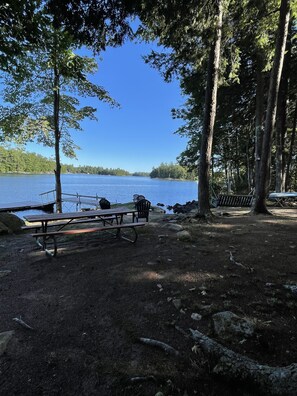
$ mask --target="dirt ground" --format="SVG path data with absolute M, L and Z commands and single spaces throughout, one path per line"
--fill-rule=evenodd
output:
M 248 216 L 246 211 L 227 208 L 216 212 L 213 222 L 206 224 L 188 218 L 184 219 L 173 215 L 152 216 L 149 224 L 139 231 L 139 239 L 135 245 L 108 236 L 89 234 L 61 240 L 58 256 L 52 260 L 39 250 L 29 234 L 9 235 L 0 238 L 0 271 L 0 275 L 1 298 L 0 332 L 13 330 L 14 334 L 0 360 L 0 395 L 157 395 L 212 395 L 253 395 L 257 392 L 242 388 L 242 384 L 227 383 L 211 374 L 208 360 L 203 354 L 195 352 L 194 341 L 180 332 L 177 327 L 189 334 L 189 328 L 197 329 L 229 348 L 262 363 L 274 366 L 285 366 L 297 361 L 297 342 L 296 337 L 297 297 L 282 285 L 297 285 L 296 241 L 297 229 L 297 209 L 273 209 L 273 216 Z M 257 333 L 249 339 L 224 342 L 213 335 L 212 314 L 227 310 L 254 321 Z M 166 354 L 163 350 L 138 342 L 141 336 L 168 343 L 180 353 L 179 357 Z M 167 227 L 170 220 L 182 225 L 191 235 L 191 240 L 178 240 L 176 232 Z M 34 329 L 28 329 L 12 319 L 18 317 Z M 191 318 L 192 313 L 202 314 L 202 319 L 198 321 Z M 176 308 L 173 299 L 181 300 L 181 307 Z

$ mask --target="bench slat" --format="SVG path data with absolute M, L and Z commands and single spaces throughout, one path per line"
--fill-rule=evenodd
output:
M 143 226 L 146 224 L 144 223 L 125 223 L 123 224 L 107 226 L 97 227 L 78 229 L 72 229 L 53 231 L 48 232 L 44 233 L 42 233 L 44 232 L 31 234 L 34 237 L 48 236 L 61 235 L 68 235 L 84 233 L 89 233 L 99 231 L 109 230 L 114 229 L 131 228 Z
M 249 207 L 252 205 L 253 201 L 253 196 L 251 195 L 226 195 L 220 194 L 217 201 L 217 206 L 241 207 Z

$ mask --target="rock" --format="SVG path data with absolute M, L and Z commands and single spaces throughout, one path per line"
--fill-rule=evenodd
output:
M 292 294 L 297 297 L 297 285 L 283 285 L 284 288 L 291 291 Z
M 173 210 L 174 213 L 188 213 L 192 211 L 192 210 L 196 210 L 197 212 L 198 206 L 198 201 L 192 200 L 194 201 L 189 201 L 185 203 L 187 204 L 182 205 L 178 203 L 172 206 L 167 206 L 168 211 L 169 210 Z
M 168 239 L 168 235 L 160 234 L 159 236 L 158 234 L 159 243 L 161 244 L 165 243 L 166 239 L 167 237 Z
M 197 308 L 202 311 L 203 311 L 204 314 L 212 314 L 217 308 L 212 304 L 208 305 L 198 304 Z
M 173 223 L 168 223 L 167 226 L 168 229 L 174 231 L 178 232 L 183 230 L 184 229 L 182 225 Z
M 172 302 L 175 307 L 175 308 L 179 310 L 182 306 L 182 304 L 181 299 L 173 299 Z
M 250 321 L 246 319 L 242 318 L 230 311 L 225 311 L 214 314 L 212 317 L 214 329 L 215 334 L 224 339 L 233 339 L 234 336 L 247 337 L 245 338 L 252 336 L 254 332 L 254 324 Z
M 4 353 L 8 344 L 8 343 L 12 337 L 14 333 L 14 331 L 8 331 L 0 333 L 0 356 Z
M 202 319 L 202 315 L 201 315 L 197 313 L 192 313 L 191 316 L 192 319 L 198 321 L 200 321 Z
M 151 208 L 154 213 L 166 213 L 166 211 L 160 207 L 158 206 L 152 206 Z
M 1 270 L 0 273 L 0 278 L 4 277 L 10 274 L 11 272 L 11 270 Z
M 184 241 L 191 241 L 192 239 L 191 235 L 188 231 L 184 230 L 181 231 L 176 234 L 176 235 L 179 240 Z
M 2 212 L 4 213 L 0 213 L 0 234 L 1 232 L 1 223 L 8 229 L 8 233 L 18 232 L 21 231 L 21 227 L 26 224 L 24 223 L 25 222 L 15 215 L 7 212 Z
M 158 262 L 156 261 L 151 261 L 147 262 L 147 265 L 152 266 L 154 266 L 158 264 Z
M 4 235 L 9 233 L 10 231 L 8 227 L 4 224 L 1 222 L 0 223 L 0 235 Z

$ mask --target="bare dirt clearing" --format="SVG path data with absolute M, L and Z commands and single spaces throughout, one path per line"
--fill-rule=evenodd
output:
M 0 238 L 0 276 L 1 298 L 0 332 L 14 330 L 13 335 L 0 359 L 0 395 L 155 395 L 159 390 L 165 395 L 253 395 L 255 390 L 242 390 L 241 384 L 231 384 L 211 375 L 207 359 L 197 347 L 192 350 L 195 343 L 176 329 L 181 328 L 189 335 L 189 328 L 198 330 L 233 350 L 260 362 L 274 366 L 285 366 L 297 361 L 296 319 L 297 315 L 297 297 L 288 286 L 297 285 L 297 265 L 296 261 L 297 241 L 297 209 L 273 209 L 274 216 L 248 216 L 246 210 L 222 210 L 216 212 L 216 216 L 211 224 L 203 224 L 194 219 L 168 215 L 149 219 L 151 223 L 139 231 L 139 239 L 136 245 L 96 235 L 86 235 L 62 240 L 57 258 L 50 259 L 37 249 L 30 234 L 10 235 Z M 254 336 L 247 338 L 219 339 L 213 332 L 212 315 L 222 311 L 230 311 L 253 322 L 255 326 Z M 168 343 L 179 352 L 179 358 L 166 353 L 162 350 L 138 342 L 141 336 Z M 191 234 L 191 239 L 180 240 L 168 221 L 173 219 Z M 29 330 L 12 320 L 20 317 L 35 330 Z

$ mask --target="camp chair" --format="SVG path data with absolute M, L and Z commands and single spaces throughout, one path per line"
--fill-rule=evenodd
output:
M 136 210 L 137 208 L 137 212 L 135 215 L 136 220 L 138 223 L 138 219 L 146 219 L 147 223 L 148 222 L 150 206 L 151 206 L 151 202 L 145 199 L 142 199 L 135 203 Z
M 103 209 L 110 209 L 111 207 L 111 205 L 109 201 L 105 198 L 101 198 L 99 202 L 100 208 Z
M 117 216 L 113 216 L 107 215 L 105 216 L 101 216 L 103 220 L 103 224 L 105 225 L 106 221 L 108 224 L 112 224 L 114 219 L 118 225 L 118 220 Z M 101 198 L 99 202 L 100 207 L 102 210 L 105 209 L 110 209 L 111 207 L 111 205 L 109 201 L 105 198 Z
M 141 200 L 146 198 L 145 197 L 144 195 L 134 194 L 133 197 L 133 202 L 136 203 Z

